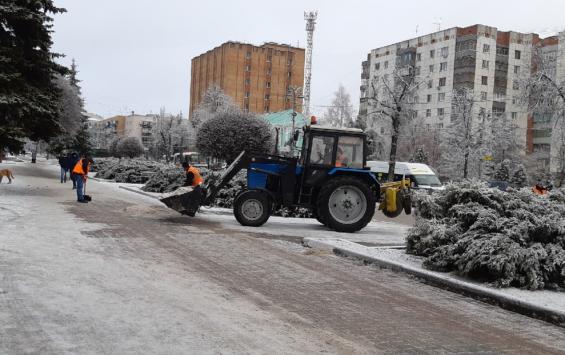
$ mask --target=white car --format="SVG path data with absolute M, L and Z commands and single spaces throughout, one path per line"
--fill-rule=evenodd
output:
M 417 189 L 432 190 L 443 190 L 444 188 L 434 171 L 427 165 L 420 163 L 396 162 L 395 167 L 395 180 L 400 180 L 403 176 L 410 179 L 413 188 Z M 379 181 L 385 181 L 387 177 L 389 167 L 389 163 L 385 161 L 367 161 L 367 165 L 371 171 L 375 173 Z

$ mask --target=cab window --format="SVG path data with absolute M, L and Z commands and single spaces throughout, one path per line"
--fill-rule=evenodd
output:
M 315 136 L 312 139 L 312 143 L 310 157 L 310 164 L 327 165 L 331 165 L 334 151 L 334 147 L 335 137 Z
M 361 169 L 363 168 L 363 137 L 341 136 L 338 141 L 338 149 L 336 159 L 336 166 L 343 167 Z

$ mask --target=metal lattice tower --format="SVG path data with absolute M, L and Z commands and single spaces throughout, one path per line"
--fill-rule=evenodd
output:
M 312 11 L 310 12 L 304 12 L 304 19 L 306 20 L 307 46 L 305 56 L 304 84 L 303 97 L 303 112 L 305 116 L 308 116 L 310 112 L 310 91 L 312 63 L 313 39 L 313 33 L 314 33 L 317 16 L 317 11 Z

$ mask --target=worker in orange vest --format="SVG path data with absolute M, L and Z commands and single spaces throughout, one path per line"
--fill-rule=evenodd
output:
M 189 186 L 196 187 L 202 185 L 204 181 L 203 180 L 201 176 L 200 172 L 196 167 L 192 166 L 187 162 L 183 162 L 182 166 L 185 170 L 186 174 L 185 186 Z
M 76 187 L 77 193 L 77 201 L 80 203 L 85 203 L 89 202 L 84 199 L 84 184 L 86 181 L 90 167 L 93 161 L 89 156 L 84 155 L 74 166 L 72 170 L 73 175 L 76 183 L 77 189 Z
M 348 164 L 347 157 L 344 153 L 342 148 L 340 147 L 338 147 L 338 149 L 336 159 L 335 167 L 347 167 Z

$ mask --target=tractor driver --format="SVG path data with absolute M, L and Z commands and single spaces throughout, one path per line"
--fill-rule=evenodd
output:
M 338 147 L 337 153 L 335 166 L 338 167 L 347 167 L 348 163 L 348 159 L 346 155 L 344 153 L 342 148 L 340 147 Z

